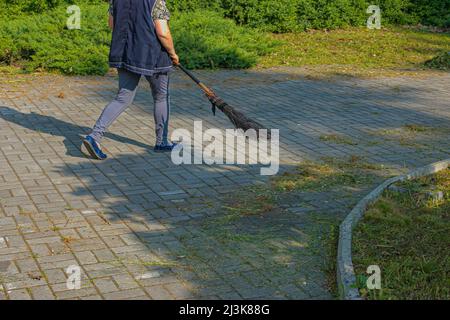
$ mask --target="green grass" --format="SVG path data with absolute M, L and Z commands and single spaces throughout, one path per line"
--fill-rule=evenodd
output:
M 378 201 L 371 206 L 360 223 L 355 230 L 353 244 L 353 257 L 356 273 L 361 282 L 360 291 L 362 295 L 368 299 L 450 299 L 450 168 L 435 175 L 399 184 L 406 192 L 386 191 Z M 379 265 L 382 273 L 382 290 L 365 290 L 362 285 L 366 276 L 365 271 L 369 265 Z M 425 193 L 431 190 L 439 190 L 444 192 L 444 199 L 440 201 L 427 197 Z
M 264 68 L 278 66 L 310 67 L 315 73 L 354 75 L 386 75 L 402 73 L 407 69 L 424 69 L 432 66 L 424 64 L 429 60 L 450 50 L 450 34 L 433 32 L 411 28 L 391 27 L 373 31 L 363 27 L 356 27 L 330 31 L 314 31 L 300 33 L 278 34 L 271 35 L 275 39 L 284 43 L 272 53 L 260 59 L 259 66 Z

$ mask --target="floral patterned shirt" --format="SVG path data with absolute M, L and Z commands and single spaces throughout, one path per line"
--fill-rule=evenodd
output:
M 166 2 L 165 0 L 156 0 L 152 13 L 152 19 L 155 20 L 170 20 L 170 13 L 167 7 Z M 109 12 L 111 16 L 113 13 L 114 4 L 114 0 L 109 0 Z

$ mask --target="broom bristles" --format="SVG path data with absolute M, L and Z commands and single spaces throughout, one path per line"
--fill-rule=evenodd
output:
M 241 112 L 237 110 L 219 98 L 215 97 L 210 99 L 211 102 L 228 117 L 231 122 L 232 122 L 236 129 L 241 129 L 245 132 L 248 130 L 255 130 L 258 138 L 259 138 L 259 130 L 264 130 L 265 128 L 261 124 L 256 121 L 251 119 L 246 116 Z M 267 130 L 267 136 L 270 140 L 270 132 L 271 131 Z

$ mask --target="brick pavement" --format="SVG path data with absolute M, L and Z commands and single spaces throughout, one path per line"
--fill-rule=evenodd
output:
M 0 77 L 0 299 L 242 299 L 255 298 L 306 299 L 333 298 L 326 286 L 322 248 L 308 212 L 322 213 L 339 220 L 372 185 L 359 189 L 348 200 L 330 192 L 307 192 L 300 194 L 301 199 L 291 199 L 288 214 L 247 221 L 245 237 L 233 230 L 208 226 L 222 216 L 220 205 L 224 195 L 242 186 L 263 181 L 258 166 L 174 166 L 169 155 L 152 153 L 151 147 L 154 140 L 151 97 L 143 82 L 135 102 L 112 127 L 103 144 L 111 157 L 103 163 L 87 159 L 79 149 L 81 138 L 92 125 L 104 106 L 116 94 L 115 76 L 93 77 L 31 76 Z M 357 156 L 390 169 L 386 175 L 448 157 L 450 148 L 450 95 L 448 91 L 449 75 L 420 79 L 403 78 L 366 80 L 337 78 L 331 81 L 309 81 L 288 68 L 262 71 L 236 71 L 202 72 L 202 76 L 228 101 L 268 126 L 281 129 L 281 162 L 285 171 L 306 159 Z M 205 127 L 230 128 L 223 114 L 213 118 L 203 97 L 185 77 L 175 73 L 172 88 L 172 128 L 192 129 L 194 120 L 203 120 Z M 68 290 L 66 268 L 71 265 L 81 266 L 82 286 L 80 290 Z M 259 242 L 271 243 L 266 247 L 257 246 Z M 340 143 L 335 137 L 346 137 Z

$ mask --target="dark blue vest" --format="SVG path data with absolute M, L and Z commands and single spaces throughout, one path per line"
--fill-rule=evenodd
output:
M 114 26 L 111 45 L 109 61 L 110 66 L 116 68 L 123 68 L 136 73 L 144 75 L 149 75 L 171 71 L 172 67 L 172 62 L 167 52 L 158 39 L 152 17 L 152 13 L 156 0 L 115 0 L 113 7 Z

